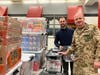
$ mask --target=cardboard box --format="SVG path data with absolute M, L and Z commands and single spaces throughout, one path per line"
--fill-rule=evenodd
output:
M 4 69 L 1 71 L 0 69 L 0 75 L 5 75 L 6 71 L 7 72 L 19 62 L 21 58 L 21 47 L 20 49 L 21 43 L 21 35 L 22 29 L 21 24 L 18 20 L 7 16 L 7 17 L 2 16 L 1 18 L 0 16 L 0 68 Z
M 4 71 L 7 72 L 11 69 L 20 61 L 21 57 L 21 48 L 18 48 L 10 50 L 6 50 L 7 48 L 6 47 L 2 47 L 0 50 L 0 60 L 1 58 L 0 62 L 0 66 L 1 68 L 3 64 L 4 68 Z M 1 51 L 2 48 L 3 51 Z M 1 73 L 1 72 L 0 71 L 0 73 Z

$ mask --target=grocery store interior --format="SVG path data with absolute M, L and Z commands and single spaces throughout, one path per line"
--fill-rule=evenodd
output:
M 46 63 L 48 63 L 45 55 L 47 51 L 56 47 L 54 44 L 55 33 L 60 29 L 60 26 L 58 21 L 59 17 L 63 16 L 67 18 L 68 27 L 75 29 L 76 26 L 75 25 L 73 20 L 73 16 L 77 13 L 77 10 L 82 10 L 82 11 L 84 14 L 85 18 L 85 22 L 89 24 L 93 24 L 98 26 L 100 29 L 99 19 L 100 15 L 100 6 L 99 2 L 100 0 L 0 0 L 0 75 L 52 75 L 50 74 L 42 74 L 40 73 L 44 70 L 49 71 L 49 69 L 52 71 L 53 69 L 51 69 L 48 67 L 46 67 L 51 65 Z M 54 75 L 61 75 L 59 74 L 51 74 Z M 57 68 L 62 68 L 60 67 L 56 68 L 54 68 L 60 70 Z

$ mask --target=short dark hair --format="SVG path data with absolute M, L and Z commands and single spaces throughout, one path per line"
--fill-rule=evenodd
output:
M 60 20 L 62 18 L 68 19 L 66 17 L 62 16 L 61 17 L 60 16 L 58 20 Z

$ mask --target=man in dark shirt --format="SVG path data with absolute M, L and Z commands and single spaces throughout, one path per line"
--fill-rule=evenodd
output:
M 72 41 L 72 38 L 74 30 L 67 27 L 67 23 L 65 18 L 64 17 L 60 17 L 59 20 L 59 22 L 61 29 L 56 33 L 54 42 L 55 46 L 59 48 L 61 50 L 63 50 L 65 46 L 70 46 Z M 68 75 L 68 62 L 65 61 L 63 57 L 62 56 L 62 61 L 63 71 L 64 75 Z M 74 75 L 72 74 L 73 72 L 73 62 L 70 63 L 71 69 L 71 75 Z

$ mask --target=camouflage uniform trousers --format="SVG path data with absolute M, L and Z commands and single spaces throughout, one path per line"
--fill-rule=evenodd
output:
M 73 71 L 73 75 L 98 75 L 97 70 L 98 69 L 94 69 L 93 66 L 91 67 L 92 66 L 88 67 L 83 67 L 81 63 L 80 65 L 78 61 L 78 64 L 76 61 L 74 64 Z

